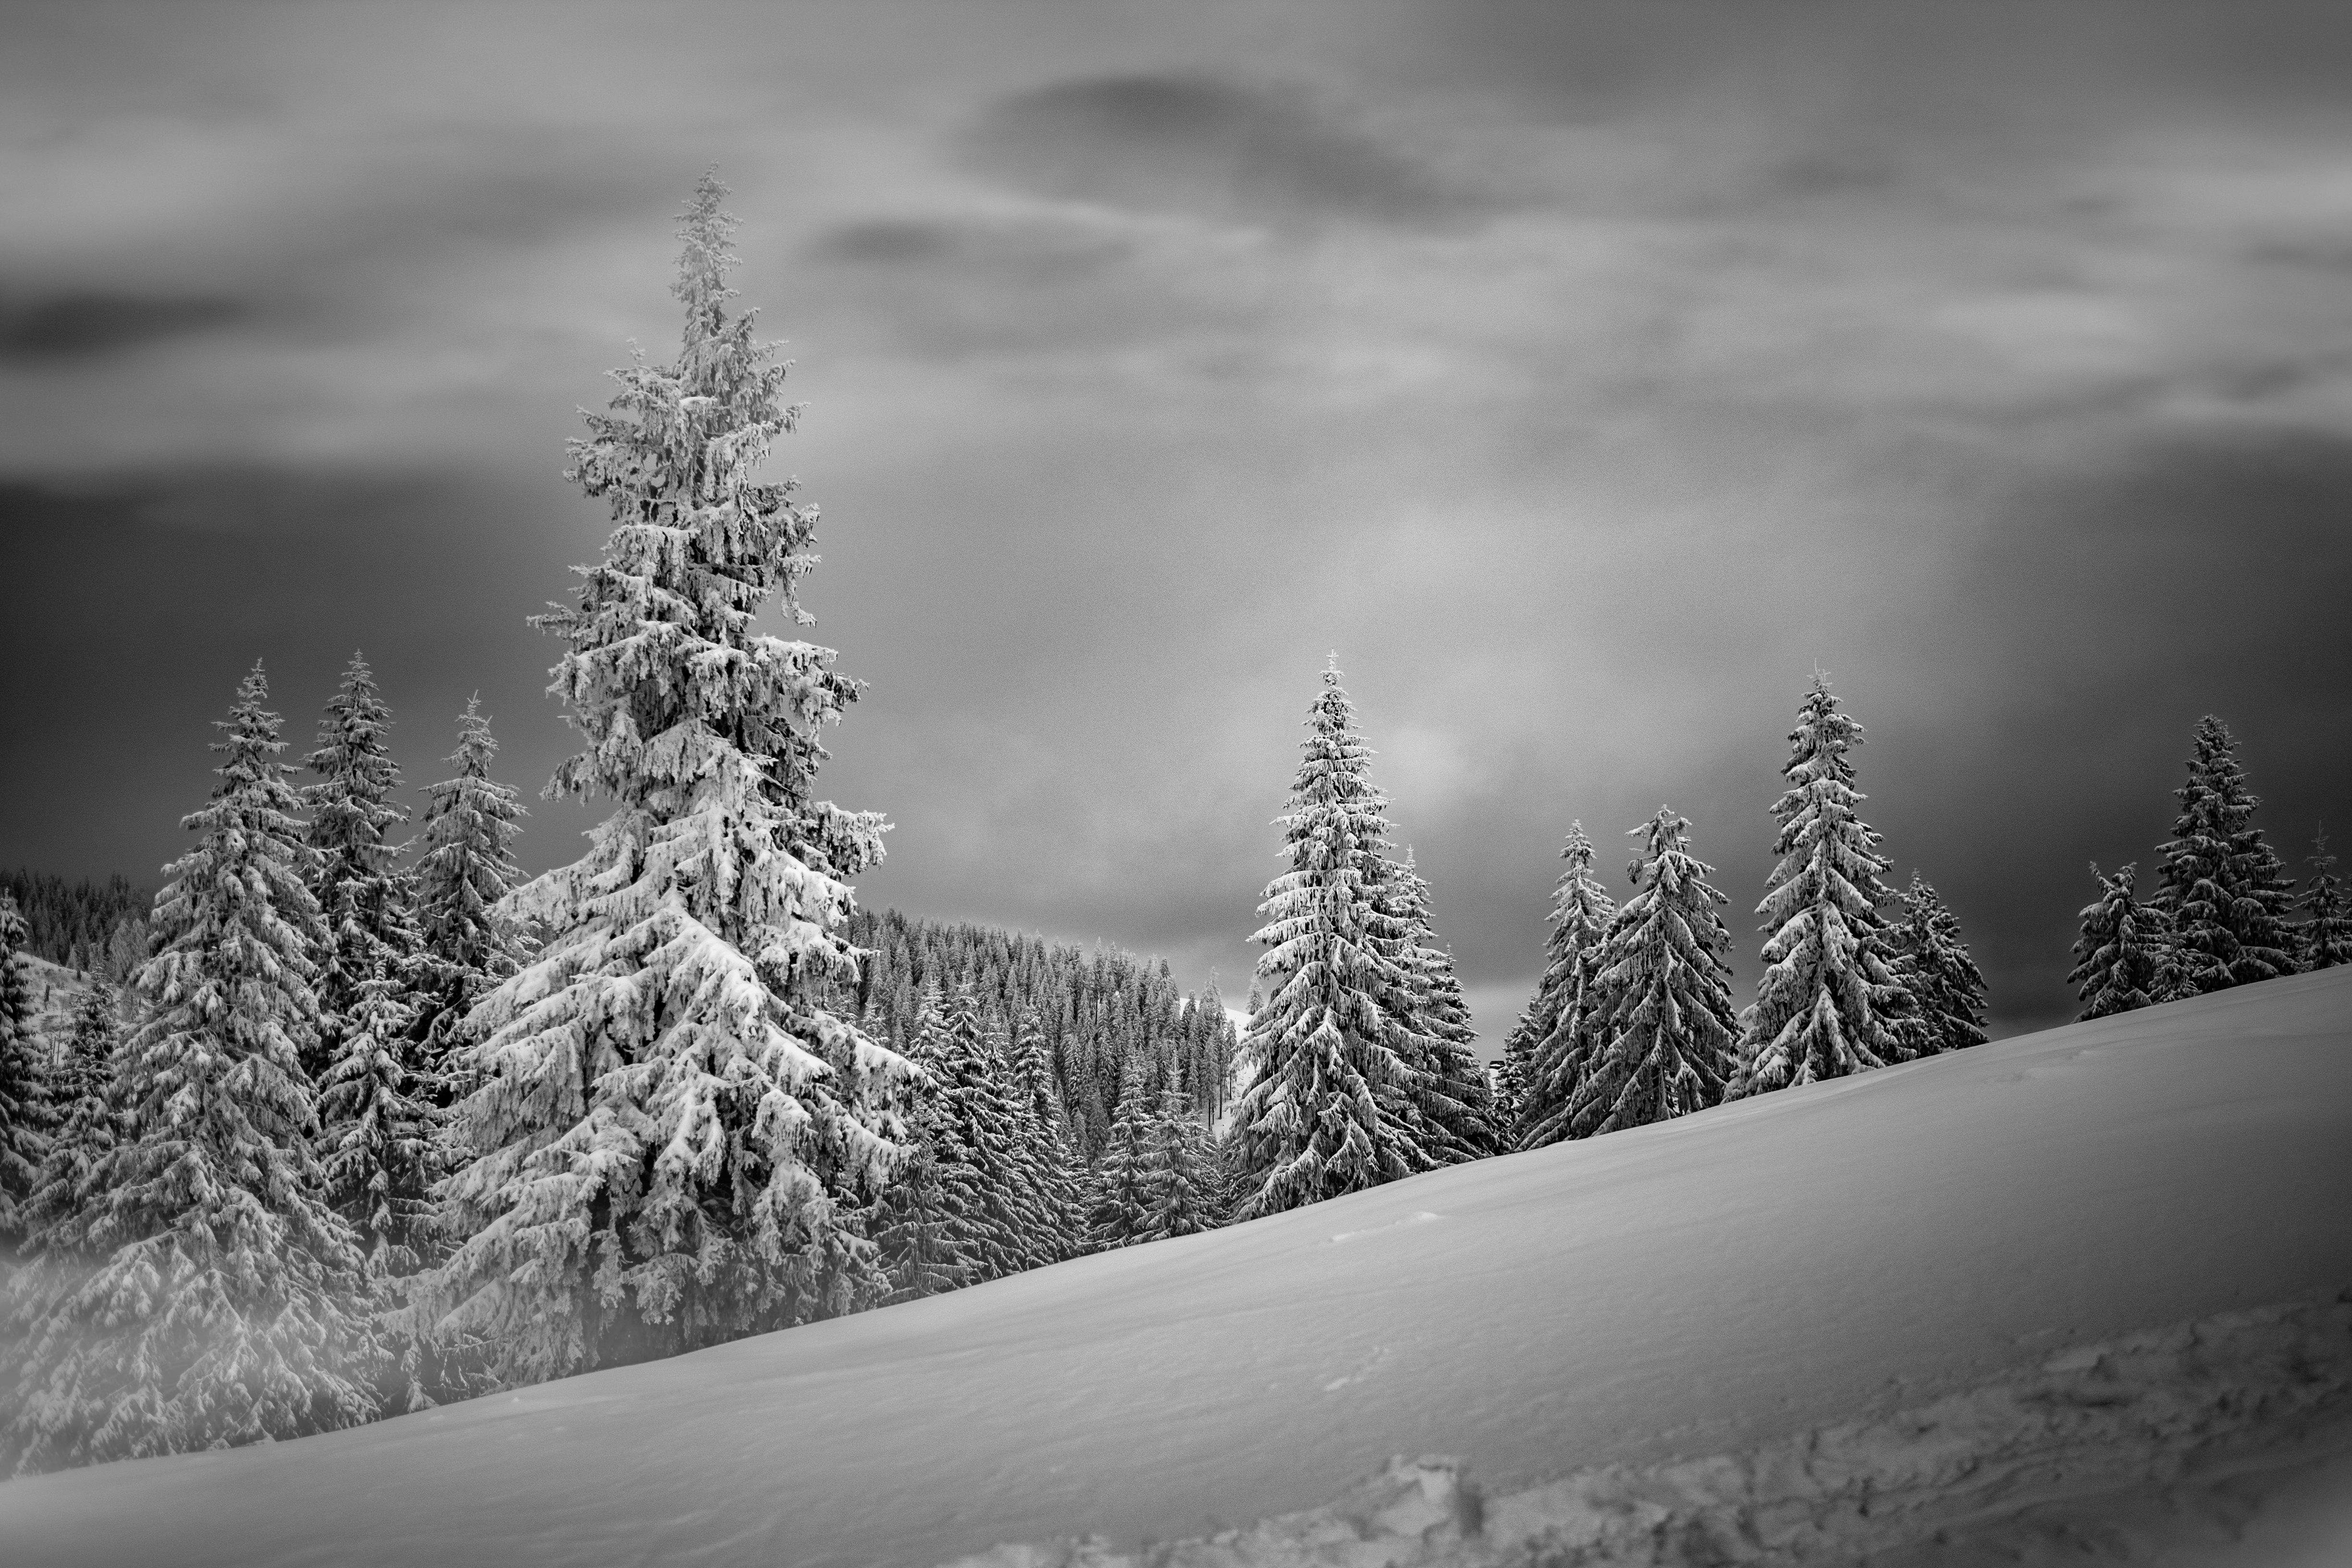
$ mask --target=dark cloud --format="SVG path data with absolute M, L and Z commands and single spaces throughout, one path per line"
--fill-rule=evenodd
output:
M 0 300 L 0 362 L 52 363 L 94 358 L 234 323 L 247 314 L 247 308 L 238 300 L 214 297 L 171 298 L 98 293 L 65 293 L 35 300 Z
M 1134 75 L 1062 82 L 1006 100 L 986 113 L 965 149 L 973 166 L 1041 194 L 1150 212 L 1171 212 L 1284 227 L 1344 219 L 1414 228 L 1454 228 L 1492 210 L 1492 197 L 1445 180 L 1410 156 L 1324 113 L 1296 94 L 1250 88 L 1207 77 Z
M 0 623 L 0 708 L 19 741 L 0 777 L 0 862 L 82 875 L 121 870 L 144 882 L 186 842 L 178 820 L 207 797 L 213 758 L 205 749 L 243 672 L 263 658 L 293 762 L 307 749 L 317 715 L 355 646 L 366 652 L 396 712 L 395 751 L 413 786 L 436 779 L 467 696 L 478 689 L 503 744 L 504 776 L 533 794 L 566 745 L 558 718 L 540 691 L 552 651 L 522 620 L 565 584 L 562 563 L 593 553 L 593 521 L 566 516 L 561 489 L 537 498 L 478 478 L 243 469 L 146 475 L 78 486 L 0 483 L 0 557 L 9 562 L 9 605 Z M 528 847 L 537 863 L 570 856 L 574 807 L 540 809 Z
M 2072 999 L 2063 984 L 2080 908 L 2094 892 L 2085 862 L 2137 862 L 2150 879 L 2198 717 L 2212 711 L 2230 722 L 2263 805 L 2257 822 L 2296 869 L 2322 817 L 2352 823 L 2352 640 L 2343 631 L 2352 581 L 2352 439 L 2308 435 L 2206 436 L 2147 441 L 2111 464 L 2029 484 L 1993 518 L 1934 623 L 1916 628 L 1941 675 L 1912 690 L 1906 712 L 1866 717 L 1908 734 L 1868 758 L 1882 826 L 1901 866 L 1920 865 L 1963 915 L 2011 1028 L 2072 1017 Z

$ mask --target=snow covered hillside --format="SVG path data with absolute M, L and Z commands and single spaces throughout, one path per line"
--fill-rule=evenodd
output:
M 1343 1500 L 1340 1506 L 1160 1553 L 1170 1563 L 1500 1561 L 1549 1531 L 1554 1561 L 1738 1561 L 1782 1503 L 1814 1521 L 1809 1545 L 1757 1560 L 1848 1561 L 1912 1541 L 1916 1563 L 1989 1562 L 2025 1542 L 2227 1538 L 2259 1504 L 2244 1476 L 2273 1474 L 2263 1496 L 2324 1500 L 2352 1468 L 2352 970 L 2338 969 L 2221 993 L 1726 1106 L 1677 1121 L 1444 1171 L 1230 1229 L 1086 1258 L 945 1296 L 278 1447 L 121 1463 L 0 1484 L 0 1557 L 16 1568 L 56 1563 L 929 1563 L 1092 1531 L 1109 1544 L 997 1551 L 995 1563 L 1078 1563 Z M 1348 1495 L 1396 1455 L 1459 1455 L 1489 1503 L 1471 1508 L 1451 1465 L 1408 1466 Z

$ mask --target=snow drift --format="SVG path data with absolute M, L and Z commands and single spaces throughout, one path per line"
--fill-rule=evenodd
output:
M 0 1552 L 12 1563 L 933 1563 L 992 1552 L 997 1563 L 1143 1560 L 1206 1563 L 1844 1560 L 1907 1541 L 1942 1563 L 2039 1538 L 2151 1543 L 2185 1520 L 2224 1541 L 2256 1510 L 2228 1503 L 2244 1476 L 2276 1477 L 2261 1497 L 2321 1496 L 2346 1470 L 2352 1257 L 2352 970 L 2254 985 L 1724 1107 L 1675 1121 L 1450 1170 L 1231 1229 L 1083 1259 L 947 1296 L 281 1446 L 111 1465 L 0 1485 Z M 1849 1521 L 1906 1514 L 1920 1529 L 1864 1539 Z

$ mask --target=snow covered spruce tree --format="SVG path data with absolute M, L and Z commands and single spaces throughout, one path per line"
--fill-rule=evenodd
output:
M 1729 900 L 1705 880 L 1713 868 L 1688 852 L 1689 820 L 1663 805 L 1653 817 L 1629 834 L 1642 842 L 1628 874 L 1635 888 L 1603 932 L 1586 997 L 1592 1047 L 1567 1110 L 1567 1137 L 1583 1138 L 1691 1113 L 1719 1102 L 1734 1067 L 1737 1029 L 1724 954 L 1731 939 L 1716 908 Z
M 25 1208 L 37 1183 L 52 1119 L 46 1047 L 38 1033 L 26 952 L 27 927 L 13 898 L 0 893 L 0 1268 L 4 1268 L 25 1237 Z
M 1404 862 L 1388 865 L 1382 906 L 1409 930 L 1406 963 L 1415 1003 L 1405 1037 L 1422 1043 L 1411 1062 L 1421 1087 L 1411 1093 L 1404 1117 L 1417 1126 L 1421 1146 L 1433 1164 L 1459 1163 L 1500 1152 L 1501 1139 L 1492 1089 L 1476 1050 L 1476 1037 L 1449 951 L 1440 945 L 1433 929 L 1430 889 L 1409 849 Z
M 794 482 L 757 479 L 773 440 L 795 426 L 773 345 L 755 342 L 751 312 L 729 316 L 726 188 L 706 174 L 686 211 L 676 295 L 685 307 L 684 343 L 674 365 L 636 363 L 614 373 L 620 391 L 572 448 L 572 477 L 614 521 L 603 560 L 582 569 L 576 603 L 534 621 L 572 645 L 552 674 L 584 749 L 560 766 L 549 792 L 614 800 L 585 858 L 516 889 L 501 911 L 543 933 L 540 952 L 474 1008 L 465 1068 L 478 1086 L 457 1109 L 455 1172 L 444 1188 L 447 1224 L 463 1240 L 419 1300 L 447 1329 L 484 1335 L 495 1375 L 512 1384 L 671 1352 L 869 1306 L 888 1289 L 861 1217 L 887 1178 L 901 1130 L 887 1090 L 913 1067 L 817 1004 L 824 985 L 855 977 L 850 878 L 881 858 L 884 820 L 814 798 L 822 731 L 856 694 L 829 649 L 759 633 L 755 618 L 773 602 L 804 626 L 794 584 L 812 565 L 815 510 L 793 503 Z
M 981 1014 L 972 987 L 961 984 L 945 999 L 927 1037 L 923 1066 L 939 1080 L 940 1110 L 930 1148 L 947 1181 L 950 1205 L 961 1219 L 958 1245 L 972 1265 L 974 1282 L 1021 1271 L 1052 1250 L 1040 1192 L 1017 1138 L 1018 1120 L 1005 1083 L 1010 1073 Z
M 155 905 L 156 951 L 137 977 L 148 1013 L 122 1050 L 116 1090 L 120 1140 L 92 1180 L 97 1200 L 48 1231 L 13 1294 L 23 1359 L 7 1445 L 23 1470 L 282 1438 L 356 1424 L 376 1413 L 368 1381 L 375 1352 L 353 1235 L 325 1200 L 312 1143 L 319 1132 L 312 1088 L 299 1063 L 318 1017 L 312 952 L 323 933 L 316 903 L 300 873 L 305 858 L 275 714 L 258 665 L 239 686 L 210 804 L 185 820 L 198 843 L 174 864 Z
M 1131 1240 L 1152 1241 L 1216 1228 L 1223 1221 L 1217 1158 L 1207 1130 L 1191 1097 L 1179 1088 L 1163 1089 L 1144 1142 L 1143 1215 Z
M 1912 1055 L 1928 1055 L 1985 1043 L 1986 983 L 1961 937 L 1958 920 L 1916 868 L 1902 900 L 1906 919 L 1894 931 L 1896 952 L 1893 972 L 1913 1003 L 1903 1020 L 1908 1031 L 1905 1047 Z
M 46 1235 L 101 1201 L 98 1180 L 117 1141 L 114 1086 L 121 1033 L 117 993 L 101 979 L 91 984 L 76 1009 L 71 1035 L 56 1059 L 49 1089 L 57 1118 L 26 1218 L 26 1247 L 38 1250 Z
M 1577 821 L 1573 822 L 1561 853 L 1568 865 L 1556 885 L 1544 974 L 1519 1026 L 1522 1083 L 1511 1139 L 1513 1148 L 1528 1150 L 1546 1146 L 1570 1136 L 1570 1114 L 1589 1064 L 1595 1036 L 1589 1023 L 1588 1001 L 1602 941 L 1617 906 L 1591 871 L 1596 849 Z
M 2352 906 L 2348 906 L 2333 869 L 2336 858 L 2327 852 L 2325 832 L 2315 836 L 2313 853 L 2306 860 L 2314 871 L 2297 902 L 2305 919 L 2296 931 L 2301 968 L 2307 971 L 2352 963 Z
M 364 658 L 355 651 L 337 691 L 327 706 L 307 765 L 320 778 L 300 793 L 310 815 L 305 838 L 312 852 L 311 886 L 330 933 L 321 952 L 317 987 L 321 1014 L 316 1047 L 305 1064 L 315 1079 L 324 1079 L 337 1060 L 351 1018 L 372 983 L 389 975 L 404 980 L 417 946 L 405 879 L 396 867 L 400 847 L 387 837 L 408 815 L 393 798 L 402 779 L 386 744 L 391 718 Z
M 1759 908 L 1767 934 L 1758 998 L 1740 1016 L 1739 1073 L 1732 1092 L 1753 1094 L 1888 1065 L 1906 1055 L 1895 1027 L 1909 1001 L 1891 966 L 1892 951 L 1880 908 L 1895 896 L 1879 879 L 1888 869 L 1876 833 L 1859 818 L 1851 750 L 1861 742 L 1863 726 L 1839 709 L 1824 677 L 1817 672 L 1800 710 L 1783 773 L 1790 785 L 1770 808 L 1780 825 L 1772 850 L 1779 858 Z
M 943 1074 L 936 1068 L 943 1040 L 936 1022 L 940 999 L 927 989 L 916 1022 L 912 1053 L 926 1071 L 904 1079 L 895 1087 L 903 1119 L 905 1147 L 877 1200 L 872 1223 L 879 1261 L 889 1285 L 888 1302 L 914 1300 L 959 1289 L 979 1278 L 969 1237 L 969 1216 L 977 1207 L 967 1166 L 941 1160 L 940 1150 L 953 1136 Z
M 524 812 L 512 788 L 489 777 L 498 745 L 475 697 L 458 720 L 458 749 L 446 760 L 455 767 L 453 777 L 429 787 L 413 883 L 419 951 L 411 988 L 415 1015 L 411 1029 L 418 1042 L 417 1067 L 444 1106 L 475 1086 L 457 1082 L 453 1058 L 463 1038 L 463 1021 L 484 993 L 514 974 L 528 949 L 527 938 L 500 910 L 501 902 L 521 879 L 511 848 Z
M 1087 1240 L 1091 1249 L 1111 1249 L 1148 1239 L 1153 1194 L 1151 1139 L 1153 1095 L 1148 1090 L 1146 1068 L 1139 1057 L 1130 1056 L 1108 1138 L 1087 1182 Z
M 2181 968 L 2183 994 L 2200 994 L 2295 973 L 2294 941 L 2284 921 L 2294 883 L 2251 819 L 2260 799 L 2248 790 L 2231 732 L 2219 718 L 2207 714 L 2197 725 L 2187 781 L 2175 792 L 2179 806 L 2172 838 L 2159 847 L 2161 879 L 2156 900 L 2170 923 L 2173 951 Z
M 1045 1231 L 1033 1250 L 1033 1267 L 1057 1261 L 1084 1250 L 1085 1206 L 1075 1154 L 1068 1142 L 1049 1047 L 1038 1008 L 1029 1005 L 1017 1011 L 1008 1055 L 1016 1111 L 1016 1141 L 1034 1190 Z
M 2137 900 L 2136 890 L 2137 864 L 2125 864 L 2112 878 L 2102 873 L 2095 861 L 2089 868 L 2100 889 L 2098 899 L 2080 911 L 2081 933 L 2073 950 L 2077 963 L 2066 978 L 2084 1005 L 2078 1022 L 2170 1000 L 2174 995 L 2168 921 L 2162 908 Z
M 1265 1001 L 1253 1012 L 1240 1051 L 1251 1081 L 1235 1102 L 1234 1121 L 1250 1182 L 1236 1217 L 1248 1218 L 1307 1205 L 1429 1169 L 1433 1163 L 1396 1107 L 1411 1104 L 1423 1089 L 1412 1062 L 1428 1047 L 1409 1032 L 1414 1006 L 1411 926 L 1381 906 L 1388 836 L 1384 801 L 1368 778 L 1370 752 L 1354 727 L 1352 708 L 1335 665 L 1325 671 L 1323 690 L 1310 710 L 1305 752 L 1281 825 L 1291 868 L 1269 884 L 1259 910 L 1266 921 L 1252 939 L 1267 946 L 1255 971 Z

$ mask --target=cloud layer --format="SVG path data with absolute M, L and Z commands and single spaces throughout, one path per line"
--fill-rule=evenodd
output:
M 205 788 L 205 729 L 255 656 L 268 657 L 299 740 L 358 641 L 396 704 L 410 780 L 433 778 L 448 719 L 479 686 L 520 784 L 545 777 L 567 737 L 539 689 L 553 652 L 520 624 L 597 549 L 604 522 L 561 482 L 562 443 L 633 339 L 656 355 L 672 341 L 669 214 L 712 160 L 737 187 L 743 299 L 796 357 L 803 429 L 778 457 L 825 509 L 818 631 L 871 686 L 835 739 L 827 787 L 899 823 L 866 900 L 1160 951 L 1237 999 L 1304 710 L 1335 647 L 1490 1038 L 1535 975 L 1557 846 L 1571 817 L 1605 847 L 1664 798 L 1693 816 L 1744 934 L 1762 883 L 1783 732 L 1816 665 L 1870 727 L 1862 780 L 1891 854 L 1942 887 L 1986 960 L 2005 1027 L 2057 1016 L 2086 859 L 2148 859 L 2197 714 L 2230 719 L 2284 848 L 2351 807 L 2343 518 L 2352 514 L 2352 117 L 2331 89 L 2352 25 L 2325 5 L 1924 6 L 1651 3 L 1107 8 L 1076 27 L 1062 6 L 404 7 L 402 18 L 239 5 L 31 11 L 0 79 L 0 522 L 14 589 L 0 678 L 26 767 L 0 781 L 0 861 L 148 875 Z M 524 845 L 535 866 L 570 858 L 579 812 L 551 805 Z

